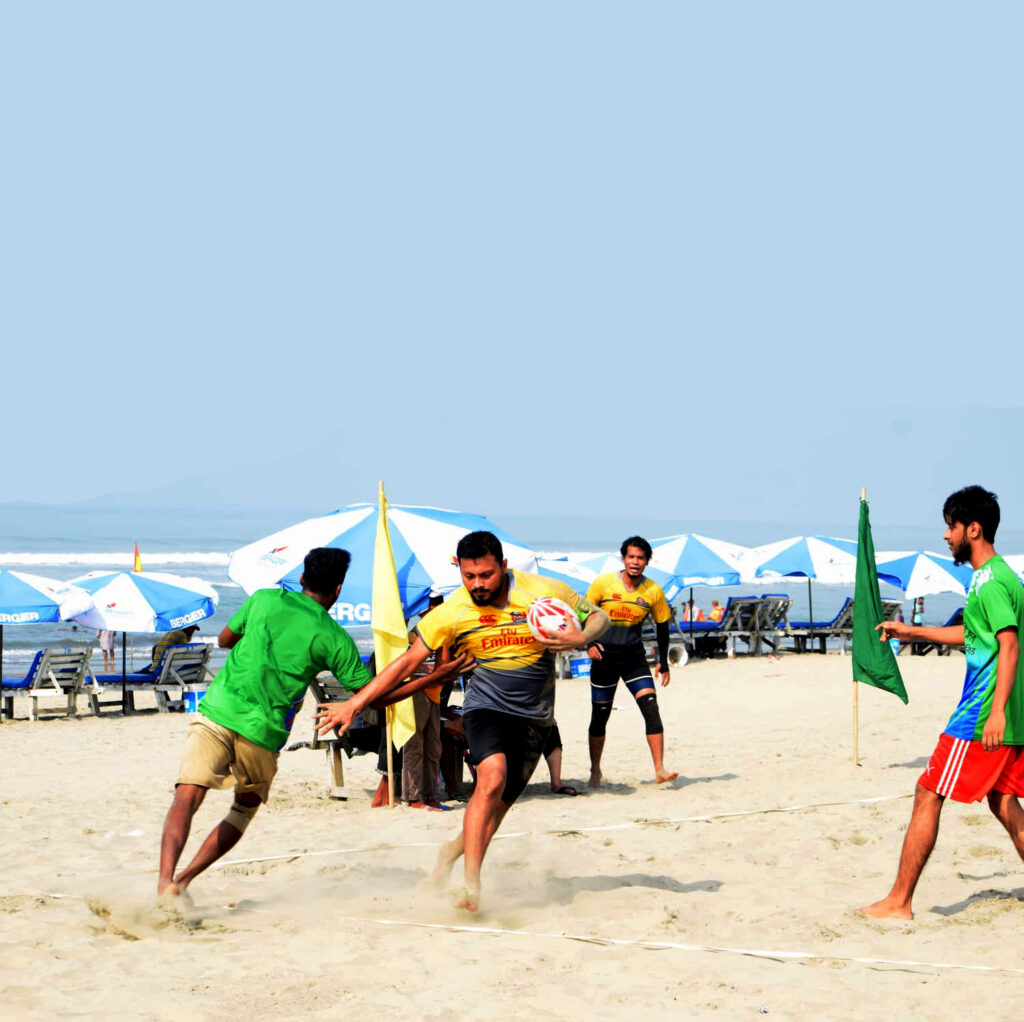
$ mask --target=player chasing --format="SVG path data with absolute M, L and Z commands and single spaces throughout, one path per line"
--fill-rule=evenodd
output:
M 490 532 L 473 532 L 460 539 L 456 550 L 463 586 L 419 623 L 412 647 L 348 702 L 322 705 L 318 718 L 321 734 L 332 727 L 347 728 L 358 711 L 375 699 L 393 698 L 392 689 L 415 670 L 432 651 L 448 645 L 459 656 L 471 655 L 475 664 L 464 702 L 463 722 L 470 751 L 477 765 L 476 787 L 465 811 L 462 833 L 442 846 L 431 880 L 444 885 L 459 857 L 464 856 L 464 884 L 455 894 L 455 906 L 474 913 L 479 907 L 481 866 L 489 844 L 508 811 L 523 792 L 541 756 L 554 716 L 555 652 L 582 646 L 597 639 L 608 625 L 608 617 L 562 583 L 507 568 L 500 540 Z M 538 597 L 553 597 L 568 603 L 580 623 L 572 620 L 557 638 L 536 638 L 527 622 L 528 609 Z
M 352 639 L 327 612 L 338 598 L 351 558 L 346 550 L 316 547 L 306 555 L 299 594 L 279 589 L 260 590 L 247 600 L 221 632 L 217 643 L 231 652 L 198 706 L 200 717 L 189 726 L 182 765 L 162 835 L 158 895 L 181 895 L 196 876 L 236 845 L 268 794 L 277 769 L 278 757 L 309 684 L 319 671 L 329 670 L 347 690 L 358 690 L 372 681 Z M 175 875 L 177 863 L 189 835 L 192 819 L 209 790 L 233 787 L 235 791 L 233 805 L 223 820 L 211 831 L 188 866 Z M 466 667 L 465 657 L 395 691 L 396 700 L 429 683 L 442 683 Z
M 1019 855 L 1024 859 L 1024 813 L 1018 800 L 1024 793 L 1024 664 L 1019 654 L 1019 639 L 1024 623 L 1024 589 L 1017 577 L 992 546 L 1001 515 L 995 494 L 978 486 L 969 486 L 954 493 L 944 502 L 945 538 L 956 564 L 970 563 L 973 570 L 962 626 L 932 628 L 887 621 L 879 625 L 882 641 L 893 639 L 965 646 L 966 670 L 962 696 L 916 786 L 912 817 L 904 839 L 896 880 L 886 898 L 859 910 L 870 917 L 912 919 L 911 897 L 936 841 L 941 811 L 946 798 L 969 804 L 987 796 L 989 808 L 1007 831 Z
M 654 683 L 641 638 L 643 622 L 650 613 L 655 623 L 658 652 L 658 671 L 662 688 L 670 682 L 668 657 L 670 610 L 661 587 L 643 575 L 653 553 L 647 539 L 634 535 L 623 542 L 620 549 L 624 569 L 596 577 L 587 593 L 588 601 L 608 614 L 612 624 L 600 642 L 590 642 L 592 715 L 589 730 L 589 744 L 591 764 L 589 787 L 598 788 L 602 779 L 601 760 L 606 738 L 607 723 L 612 711 L 614 694 L 620 677 L 633 696 L 644 719 L 647 739 L 653 762 L 656 782 L 663 783 L 676 779 L 679 774 L 664 767 L 664 730 L 658 707 Z

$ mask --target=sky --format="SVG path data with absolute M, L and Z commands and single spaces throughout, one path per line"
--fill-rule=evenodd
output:
M 515 515 L 637 516 L 677 521 L 853 522 L 860 487 L 867 486 L 875 519 L 931 523 L 947 492 L 976 481 L 999 492 L 1005 521 L 1024 528 L 1021 433 L 1022 139 L 1019 4 L 752 2 L 588 3 L 6 4 L 0 17 L 0 84 L 5 95 L 0 320 L 4 344 L 2 502 L 326 509 L 373 498 L 382 478 L 392 501 Z

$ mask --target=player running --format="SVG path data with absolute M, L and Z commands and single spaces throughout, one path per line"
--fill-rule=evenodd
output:
M 1019 654 L 1019 640 L 1024 620 L 1024 593 L 1020 581 L 992 546 L 1000 518 L 996 495 L 978 486 L 969 486 L 949 496 L 944 505 L 945 539 L 957 564 L 969 562 L 973 570 L 962 626 L 932 628 L 887 621 L 879 625 L 882 640 L 920 641 L 965 646 L 966 670 L 963 694 L 916 786 L 911 820 L 904 840 L 897 876 L 889 895 L 860 911 L 877 918 L 913 918 L 911 903 L 915 888 L 937 838 L 940 814 L 946 797 L 969 804 L 987 797 L 989 808 L 1007 831 L 1018 853 L 1024 860 L 1024 813 L 1017 797 L 1024 795 L 1024 662 Z
M 464 854 L 464 886 L 456 893 L 455 906 L 474 913 L 479 906 L 481 865 L 489 844 L 507 812 L 525 788 L 541 756 L 554 716 L 555 652 L 584 645 L 600 636 L 608 625 L 608 617 L 562 583 L 507 568 L 500 541 L 491 532 L 468 533 L 459 542 L 456 550 L 463 586 L 418 623 L 414 645 L 346 703 L 324 705 L 318 717 L 321 733 L 335 726 L 346 729 L 357 712 L 375 699 L 392 698 L 391 690 L 414 671 L 432 651 L 448 645 L 455 655 L 471 654 L 476 663 L 465 696 L 463 720 L 470 752 L 477 765 L 476 785 L 464 816 L 462 833 L 441 847 L 432 880 L 443 884 L 458 858 Z M 527 611 L 533 601 L 540 596 L 555 596 L 573 607 L 583 627 L 573 625 L 556 639 L 536 639 L 527 625 Z
M 668 659 L 670 609 L 660 586 L 643 575 L 653 553 L 647 539 L 634 535 L 623 542 L 620 549 L 624 569 L 597 577 L 588 589 L 587 600 L 608 614 L 612 625 L 599 642 L 590 643 L 592 714 L 589 732 L 591 766 L 590 787 L 598 788 L 602 778 L 600 764 L 605 742 L 607 722 L 611 713 L 615 691 L 620 677 L 634 698 L 644 719 L 657 783 L 674 780 L 679 773 L 668 771 L 663 764 L 664 733 L 652 676 L 641 639 L 643 622 L 650 613 L 655 623 L 658 649 L 658 670 L 662 687 L 670 682 Z

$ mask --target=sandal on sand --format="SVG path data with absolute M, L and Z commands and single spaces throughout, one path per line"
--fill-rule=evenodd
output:
M 562 785 L 553 792 L 554 794 L 570 796 L 576 796 L 580 794 L 578 790 L 568 785 Z

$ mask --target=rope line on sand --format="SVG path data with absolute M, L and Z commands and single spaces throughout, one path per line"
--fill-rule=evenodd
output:
M 720 953 L 778 961 L 808 961 L 845 962 L 870 965 L 1007 973 L 1024 975 L 1024 969 L 1020 968 L 955 963 L 902 960 L 783 950 L 765 950 L 650 940 L 634 940 L 591 935 L 512 930 L 480 926 L 468 926 L 396 920 L 375 919 L 366 917 L 343 917 L 347 921 L 397 927 L 411 927 L 478 934 L 579 941 L 601 945 L 631 947 L 653 950 L 675 950 L 691 952 Z
M 793 812 L 813 809 L 851 805 L 864 805 L 909 798 L 910 794 L 899 794 L 844 801 L 814 803 L 790 806 L 716 813 L 662 820 L 640 820 L 588 827 L 551 829 L 540 831 L 526 831 L 496 834 L 492 840 L 508 840 L 541 834 L 562 836 L 573 834 L 603 832 L 646 826 L 666 826 L 692 822 L 708 822 L 714 820 Z M 282 854 L 216 862 L 209 868 L 213 869 L 275 861 L 283 861 L 307 857 L 314 857 L 382 851 L 392 849 L 439 847 L 444 841 L 400 844 L 382 843 L 345 848 L 314 851 L 299 851 Z

